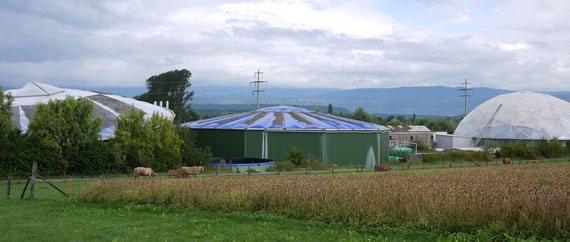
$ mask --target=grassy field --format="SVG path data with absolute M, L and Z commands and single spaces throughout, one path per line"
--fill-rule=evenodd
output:
M 80 194 L 82 201 L 165 205 L 176 208 L 187 208 L 211 211 L 266 212 L 301 219 L 307 219 L 358 227 L 411 226 L 425 231 L 435 229 L 449 233 L 458 232 L 473 234 L 488 230 L 496 230 L 490 233 L 512 233 L 524 237 L 538 236 L 546 238 L 567 238 L 570 227 L 570 164 L 566 163 L 534 164 L 512 166 L 484 167 L 473 169 L 449 169 L 404 171 L 388 173 L 295 175 L 202 177 L 195 179 L 163 180 L 152 179 L 128 180 L 110 180 L 91 185 Z
M 0 198 L 0 241 L 123 241 L 140 240 L 151 241 L 389 241 L 469 241 L 510 240 L 544 238 L 568 240 L 570 163 L 534 164 L 507 167 L 496 167 L 399 171 L 388 173 L 309 174 L 202 177 L 185 179 L 126 179 L 116 178 L 101 182 L 86 179 L 76 180 L 73 187 L 76 195 L 82 190 L 81 199 L 67 199 L 44 183 L 38 183 L 37 199 L 19 200 L 24 183 L 15 184 L 12 199 Z M 57 183 L 66 192 L 68 183 Z M 5 183 L 0 182 L 0 191 L 5 192 Z
M 265 213 L 231 213 L 202 211 L 178 208 L 174 209 L 163 206 L 124 204 L 98 204 L 67 199 L 45 183 L 38 183 L 35 200 L 30 200 L 27 193 L 25 199 L 20 200 L 19 195 L 23 188 L 23 183 L 13 185 L 14 193 L 11 199 L 5 199 L 3 195 L 0 200 L 0 241 L 153 241 L 411 241 L 434 240 L 445 237 L 436 233 L 424 232 L 403 228 L 393 229 L 389 228 L 365 229 L 324 224 L 317 222 L 295 220 L 281 216 L 276 216 Z M 84 185 L 94 182 L 95 180 L 74 181 L 74 192 L 76 195 Z M 67 192 L 67 182 L 55 184 Z M 0 189 L 4 195 L 6 184 L 0 182 Z

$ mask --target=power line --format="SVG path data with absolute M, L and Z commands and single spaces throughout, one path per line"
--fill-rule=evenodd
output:
M 468 90 L 469 91 L 475 90 L 472 88 L 468 88 L 468 84 L 470 84 L 465 77 L 465 80 L 462 84 L 464 85 L 464 87 L 460 89 L 457 90 L 462 91 L 464 91 L 464 94 L 459 96 L 464 98 L 464 118 L 467 114 L 467 105 L 468 97 L 472 96 L 468 94 Z
M 254 79 L 257 78 L 257 80 L 250 82 L 250 86 L 254 86 L 255 88 L 256 89 L 252 91 L 252 94 L 256 95 L 256 99 L 257 109 L 261 108 L 260 107 L 259 100 L 259 95 L 260 93 L 264 93 L 264 90 L 261 90 L 260 87 L 264 85 L 266 86 L 267 85 L 267 81 L 261 81 L 259 77 L 263 75 L 263 72 L 259 72 L 261 71 L 259 69 L 258 71 L 254 73 Z

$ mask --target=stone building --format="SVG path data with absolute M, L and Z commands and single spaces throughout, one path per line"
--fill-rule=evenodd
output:
M 428 148 L 432 148 L 434 141 L 434 133 L 430 129 L 425 126 L 413 125 L 400 125 L 396 126 L 386 125 L 390 129 L 390 133 L 389 140 L 390 138 L 390 143 L 396 146 L 401 146 L 407 143 L 416 143 L 420 146 Z

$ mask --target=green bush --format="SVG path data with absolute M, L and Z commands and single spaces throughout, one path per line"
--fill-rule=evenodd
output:
M 300 148 L 296 147 L 290 147 L 287 153 L 287 161 L 289 161 L 295 165 L 297 166 L 301 166 L 306 160 L 306 156 Z
M 490 156 L 487 152 L 479 151 L 447 151 L 443 152 L 424 154 L 421 162 L 427 163 L 444 162 L 462 162 L 487 161 L 492 160 Z
M 121 115 L 117 120 L 117 126 L 113 143 L 115 154 L 119 163 L 125 168 L 129 168 L 141 166 L 151 167 L 157 171 L 163 171 L 180 167 L 181 161 L 180 148 L 182 141 L 178 136 L 171 121 L 155 113 L 150 119 L 145 119 L 143 112 L 132 108 L 131 111 L 125 115 Z
M 268 172 L 285 171 L 292 171 L 296 169 L 297 169 L 296 165 L 290 161 L 282 161 L 278 162 L 275 162 L 275 164 L 271 166 L 267 169 Z
M 12 114 L 11 110 L 11 106 L 13 99 L 14 98 L 10 95 L 5 95 L 1 86 L 0 87 L 0 142 L 5 141 L 7 141 L 9 133 L 10 133 L 13 128 L 11 118 Z
M 62 157 L 60 148 L 36 136 L 21 135 L 18 131 L 13 131 L 8 137 L 8 141 L 0 142 L 0 170 L 0 176 L 26 176 L 30 174 L 33 161 L 38 162 L 38 170 L 41 175 L 60 175 L 64 173 L 68 165 L 67 161 Z
M 35 112 L 29 126 L 28 134 L 42 138 L 46 142 L 50 142 L 59 147 L 64 158 L 69 162 L 73 153 L 81 150 L 88 149 L 99 140 L 102 122 L 102 118 L 93 118 L 93 105 L 89 100 L 81 98 L 77 99 L 70 96 L 63 100 L 51 100 L 46 104 L 38 104 Z
M 304 168 L 307 168 L 311 170 L 325 170 L 329 168 L 329 165 L 326 164 L 317 159 L 308 159 L 303 165 Z
M 554 140 L 549 141 L 545 140 L 540 140 L 537 144 L 533 143 L 527 143 L 519 142 L 507 144 L 501 147 L 500 157 L 506 157 L 523 159 L 527 159 L 550 158 L 558 158 L 563 157 L 570 154 L 570 150 L 561 143 L 560 141 Z
M 181 158 L 181 162 L 183 166 L 205 166 L 211 161 L 212 155 L 211 149 L 207 146 L 202 148 L 196 146 L 196 132 L 188 128 L 181 127 L 177 127 L 176 132 L 182 141 L 182 145 L 180 147 Z
M 246 173 L 259 173 L 259 171 L 253 168 L 249 167 L 246 171 Z
M 74 174 L 95 175 L 122 171 L 115 159 L 112 150 L 112 144 L 108 141 L 97 141 L 87 148 L 79 149 L 75 152 L 72 152 L 71 158 L 70 158 L 68 170 Z

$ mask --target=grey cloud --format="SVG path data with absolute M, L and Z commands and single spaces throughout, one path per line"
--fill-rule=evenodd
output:
M 85 85 L 143 85 L 145 77 L 174 68 L 189 68 L 193 73 L 193 80 L 202 84 L 246 84 L 251 78 L 251 73 L 258 68 L 264 69 L 274 85 L 301 85 L 319 87 L 388 87 L 408 85 L 446 85 L 455 86 L 466 77 L 478 85 L 515 89 L 568 89 L 566 82 L 570 73 L 556 72 L 553 66 L 557 60 L 567 58 L 570 26 L 562 20 L 569 16 L 559 11 L 560 16 L 553 17 L 543 16 L 548 6 L 536 13 L 536 24 L 527 24 L 535 20 L 525 1 L 521 14 L 495 10 L 492 20 L 477 20 L 484 28 L 467 34 L 450 31 L 444 33 L 413 27 L 400 28 L 398 33 L 372 38 L 358 38 L 343 34 L 335 34 L 322 29 L 294 29 L 273 26 L 269 23 L 247 19 L 233 18 L 211 28 L 199 19 L 186 24 L 176 24 L 167 18 L 182 8 L 215 11 L 221 2 L 197 3 L 189 4 L 172 0 L 165 2 L 140 2 L 94 1 L 47 2 L 7 1 L 0 3 L 1 36 L 0 41 L 0 82 L 18 86 L 31 79 L 44 79 L 57 80 L 63 83 L 81 83 Z M 519 43 L 529 44 L 529 49 L 517 51 L 505 51 L 498 48 L 498 43 Z M 428 1 L 428 5 L 449 4 L 441 1 Z M 512 20 L 524 16 L 530 20 L 525 22 Z M 513 8 L 509 3 L 496 8 Z M 418 40 L 411 35 L 422 35 Z

